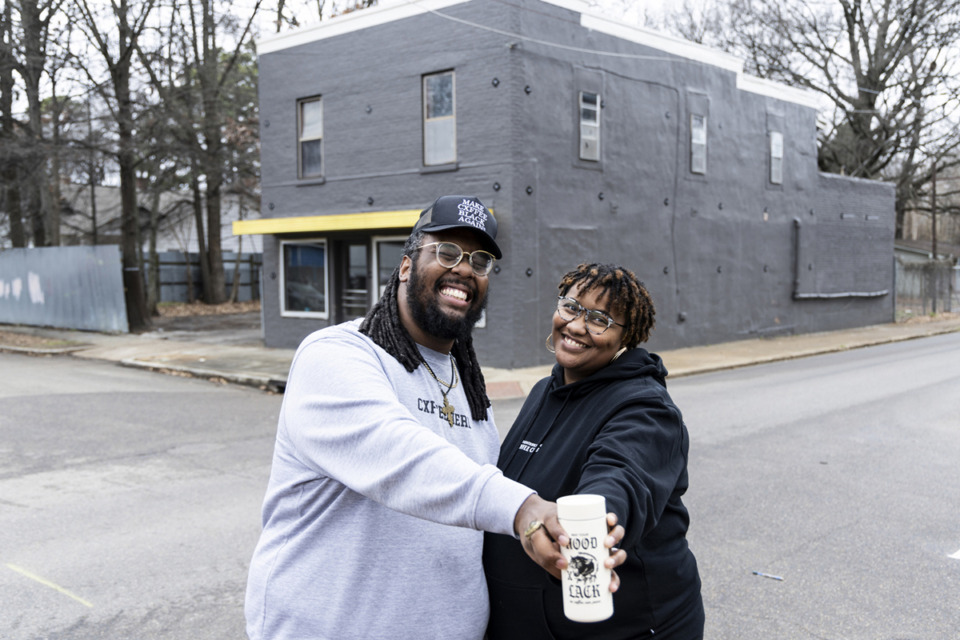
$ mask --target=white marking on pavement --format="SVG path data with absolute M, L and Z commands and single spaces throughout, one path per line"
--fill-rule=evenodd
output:
M 5 564 L 8 568 L 26 577 L 63 594 L 92 609 L 94 605 L 74 594 L 68 590 L 15 565 L 9 564 Z
M 960 560 L 960 550 L 957 551 L 957 552 L 953 554 L 948 556 L 949 558 L 954 559 Z

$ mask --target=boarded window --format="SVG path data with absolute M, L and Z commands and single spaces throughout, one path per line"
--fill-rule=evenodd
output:
M 579 156 L 581 160 L 600 161 L 600 119 L 599 98 L 598 94 L 586 92 L 579 93 L 580 133 Z
M 707 120 L 706 116 L 697 114 L 691 114 L 690 119 L 690 172 L 697 174 L 705 174 L 707 166 Z
M 778 131 L 770 131 L 770 183 L 779 185 L 783 183 L 783 134 Z
M 453 70 L 423 76 L 423 162 L 425 166 L 449 164 L 456 162 L 455 78 Z

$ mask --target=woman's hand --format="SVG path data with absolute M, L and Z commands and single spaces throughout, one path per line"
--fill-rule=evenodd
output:
M 618 519 L 615 513 L 611 512 L 607 514 L 607 521 L 609 533 L 608 537 L 605 539 L 604 546 L 610 550 L 610 557 L 604 560 L 604 564 L 606 568 L 612 569 L 623 564 L 627 558 L 626 550 L 616 548 L 622 540 L 625 534 L 624 528 L 617 524 Z M 613 570 L 609 590 L 613 593 L 618 590 L 620 583 L 619 575 Z

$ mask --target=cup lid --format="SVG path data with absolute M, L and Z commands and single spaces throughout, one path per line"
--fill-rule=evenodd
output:
M 604 496 L 595 494 L 577 494 L 557 498 L 558 518 L 567 519 L 579 520 L 605 517 L 606 513 L 605 499 Z

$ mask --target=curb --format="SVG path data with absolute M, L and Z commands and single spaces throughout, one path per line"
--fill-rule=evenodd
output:
M 713 365 L 698 365 L 693 367 L 670 369 L 669 377 L 674 378 L 723 371 L 752 366 L 848 351 L 863 348 L 907 341 L 960 332 L 960 323 L 945 326 L 935 327 L 925 326 L 924 329 L 908 335 L 883 336 L 874 338 L 862 338 L 854 342 L 827 346 L 811 347 L 770 355 L 756 355 L 737 361 Z
M 804 340 L 780 342 L 780 338 L 739 341 L 661 351 L 659 355 L 663 358 L 673 379 L 693 375 L 723 371 L 891 343 L 960 332 L 960 318 L 946 322 L 909 326 L 899 325 L 892 331 L 884 325 L 874 325 L 875 332 L 869 327 L 842 335 L 826 331 L 822 338 L 811 341 L 812 334 L 798 334 L 795 338 L 808 337 Z M 145 360 L 134 357 L 107 358 L 95 356 L 90 358 L 114 362 L 123 366 L 185 377 L 192 377 L 222 384 L 235 384 L 254 388 L 271 393 L 284 393 L 287 377 L 279 371 L 270 372 L 270 365 L 263 371 L 244 372 L 170 363 L 145 354 Z M 505 370 L 493 369 L 497 374 L 487 376 L 487 395 L 492 400 L 512 400 L 525 398 L 531 386 L 549 372 L 550 366 L 542 366 Z M 38 357 L 64 355 L 85 358 L 78 353 L 97 347 L 91 343 L 74 343 L 66 346 L 49 348 L 27 347 L 0 344 L 0 351 Z
M 0 344 L 0 352 L 9 352 L 35 356 L 58 355 L 67 355 L 88 349 L 89 345 L 70 346 L 66 347 L 46 348 L 19 347 Z
M 133 359 L 123 359 L 118 362 L 121 366 L 189 377 L 200 378 L 215 382 L 231 383 L 246 386 L 254 387 L 264 391 L 282 393 L 286 385 L 286 381 L 268 376 L 264 376 L 226 372 L 217 370 L 175 365 L 167 363 L 150 362 Z

